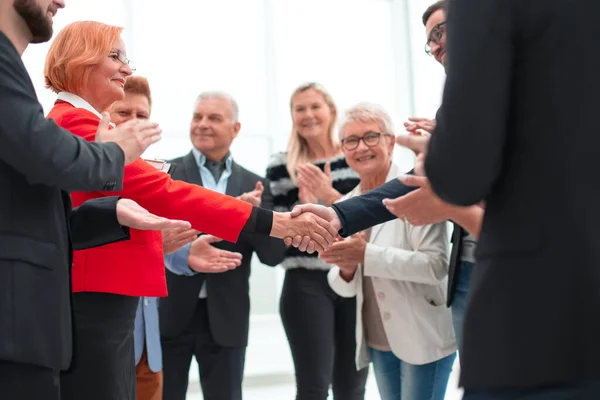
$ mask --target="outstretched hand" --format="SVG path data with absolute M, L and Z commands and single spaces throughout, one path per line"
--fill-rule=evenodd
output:
M 197 272 L 208 273 L 218 273 L 237 268 L 241 264 L 242 258 L 242 254 L 219 249 L 211 245 L 222 240 L 222 239 L 209 235 L 202 235 L 195 240 L 190 247 L 188 258 L 188 264 L 191 269 Z
M 120 225 L 140 230 L 161 230 L 171 228 L 182 228 L 187 229 L 191 228 L 191 224 L 187 221 L 173 220 L 158 216 L 151 213 L 134 201 L 130 199 L 119 199 L 116 206 L 117 218 Z

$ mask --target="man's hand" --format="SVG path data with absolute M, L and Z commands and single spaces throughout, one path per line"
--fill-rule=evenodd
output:
M 302 247 L 299 245 L 294 247 L 299 247 L 301 251 L 305 251 L 309 253 L 316 251 L 321 252 L 331 245 L 337 236 L 338 229 L 332 226 L 329 221 L 314 213 L 308 212 L 296 212 L 294 217 L 292 213 L 282 213 L 274 212 L 271 233 L 271 237 L 284 238 L 301 238 L 299 241 L 306 245 Z M 310 206 L 323 207 L 311 204 L 305 206 Z M 285 244 L 291 244 L 291 239 L 290 242 Z
M 159 230 L 171 228 L 180 228 L 189 229 L 191 226 L 190 222 L 178 220 L 172 220 L 155 215 L 149 212 L 134 201 L 129 199 L 118 199 L 116 208 L 117 218 L 120 225 L 140 230 Z
M 299 186 L 307 192 L 312 194 L 319 200 L 327 204 L 331 204 L 341 197 L 340 193 L 335 190 L 332 185 L 331 167 L 329 161 L 326 161 L 323 172 L 316 166 L 310 163 L 301 164 L 297 166 L 298 178 Z
M 151 145 L 161 139 L 161 130 L 156 123 L 136 119 L 125 122 L 113 129 L 109 129 L 110 117 L 104 112 L 96 133 L 96 142 L 114 142 L 121 147 L 124 153 L 126 166 L 141 156 L 144 151 Z
M 401 135 L 397 135 L 396 138 L 396 142 L 397 144 L 410 149 L 414 151 L 417 156 L 415 166 L 415 174 L 422 176 L 426 175 L 424 168 L 424 164 L 430 140 L 430 136 Z
M 242 255 L 238 253 L 231 252 L 213 247 L 211 244 L 223 240 L 211 235 L 203 235 L 195 240 L 190 247 L 188 259 L 188 264 L 191 269 L 197 272 L 206 273 L 218 273 L 227 271 L 235 268 L 241 265 Z
M 437 223 L 449 220 L 454 207 L 440 199 L 432 190 L 426 177 L 410 175 L 405 175 L 397 178 L 408 186 L 418 186 L 419 189 L 395 199 L 384 199 L 383 203 L 390 212 L 400 218 L 405 219 L 413 225 L 418 226 Z
M 352 280 L 358 264 L 364 264 L 364 260 L 367 242 L 365 240 L 363 232 L 353 235 L 346 239 L 338 240 L 334 243 L 326 250 L 318 255 L 322 260 L 329 264 L 336 264 L 340 269 L 340 273 L 343 279 L 347 281 Z
M 409 122 L 404 122 L 404 126 L 407 131 L 411 134 L 422 135 L 424 131 L 429 134 L 433 133 L 436 127 L 436 120 L 432 119 L 420 118 L 408 118 Z
M 296 217 L 306 212 L 314 214 L 329 222 L 336 231 L 335 237 L 338 237 L 337 233 L 342 227 L 342 225 L 337 214 L 333 209 L 333 208 L 315 204 L 302 204 L 294 207 L 291 213 L 291 217 Z M 315 251 L 315 247 L 311 240 L 311 238 L 307 236 L 300 236 L 298 235 L 293 237 L 289 236 L 284 238 L 284 241 L 287 246 L 293 246 L 297 248 L 301 251 L 311 253 Z
M 249 203 L 256 207 L 260 207 L 261 203 L 262 196 L 264 191 L 264 187 L 262 182 L 258 181 L 255 186 L 254 191 L 244 193 L 237 197 L 238 199 Z
M 164 255 L 173 253 L 178 250 L 185 245 L 194 241 L 199 233 L 197 230 L 186 228 L 174 228 L 172 229 L 166 229 L 162 231 L 163 245 L 163 251 Z

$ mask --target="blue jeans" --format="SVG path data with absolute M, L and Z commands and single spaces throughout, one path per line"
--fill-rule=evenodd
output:
M 382 400 L 444 400 L 449 378 L 456 355 L 456 352 L 435 362 L 422 365 L 415 365 L 409 364 L 399 359 L 391 352 L 384 352 L 370 348 L 370 352 L 379 392 Z
M 471 277 L 474 264 L 470 262 L 462 261 L 460 265 L 459 273 L 457 278 L 456 291 L 451 306 L 453 325 L 458 349 L 460 354 L 462 348 L 463 326 L 463 322 L 467 304 Z

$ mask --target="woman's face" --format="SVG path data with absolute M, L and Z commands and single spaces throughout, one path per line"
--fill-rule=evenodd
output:
M 120 39 L 111 49 L 105 58 L 98 64 L 93 67 L 90 73 L 87 86 L 87 95 L 85 99 L 100 111 L 104 111 L 108 109 L 112 103 L 123 99 L 125 81 L 132 73 L 130 66 L 121 61 L 126 58 L 126 52 L 124 42 Z
M 126 91 L 123 100 L 117 101 L 110 107 L 110 113 L 111 121 L 117 125 L 130 120 L 135 119 L 148 120 L 150 117 L 151 108 L 148 99 L 145 95 L 127 92 Z
M 387 174 L 391 162 L 394 143 L 391 135 L 386 135 L 382 133 L 379 123 L 375 122 L 349 121 L 343 128 L 343 143 L 342 148 L 349 166 L 353 170 L 358 174 L 361 180 L 367 178 L 371 175 L 380 173 Z M 345 147 L 355 147 L 348 142 L 355 142 L 358 141 L 358 147 L 349 150 Z M 372 138 L 378 133 L 379 133 L 379 138 Z M 365 143 L 365 138 L 369 144 Z
M 292 116 L 295 128 L 299 135 L 306 139 L 316 138 L 328 135 L 330 125 L 334 118 L 334 112 L 326 102 L 321 93 L 311 88 L 295 95 L 292 100 Z

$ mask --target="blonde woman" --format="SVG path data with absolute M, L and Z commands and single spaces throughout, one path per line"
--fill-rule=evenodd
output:
M 363 400 L 368 369 L 356 370 L 354 362 L 355 347 L 356 299 L 340 297 L 328 286 L 327 273 L 332 266 L 318 259 L 317 254 L 300 253 L 296 248 L 289 248 L 282 265 L 286 272 L 280 303 L 280 313 L 294 362 L 297 388 L 296 400 L 327 400 L 330 384 L 336 400 Z M 290 105 L 293 125 L 287 151 L 273 156 L 266 173 L 274 199 L 275 211 L 290 211 L 297 203 L 318 203 L 330 205 L 359 184 L 358 176 L 348 167 L 334 129 L 337 115 L 336 107 L 331 97 L 323 87 L 316 83 L 308 83 L 297 88 L 291 97 Z

